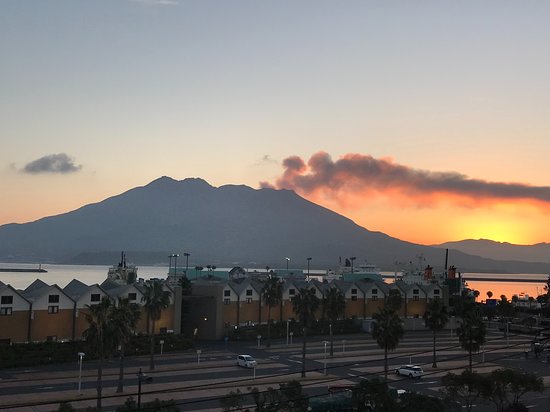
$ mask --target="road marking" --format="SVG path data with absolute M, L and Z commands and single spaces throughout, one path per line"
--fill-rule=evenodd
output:
M 419 382 L 413 383 L 414 385 L 418 385 L 433 384 L 439 382 L 437 381 L 423 381 Z
M 39 388 L 41 390 L 49 390 L 55 388 L 52 386 L 48 386 Z

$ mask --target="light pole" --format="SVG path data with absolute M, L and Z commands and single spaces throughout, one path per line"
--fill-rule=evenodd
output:
M 142 382 L 145 377 L 145 373 L 144 375 L 141 368 L 140 367 L 138 374 L 138 397 L 137 406 L 138 412 L 141 408 L 141 390 Z
M 355 256 L 351 257 L 350 256 L 351 266 L 351 272 L 353 275 L 354 271 L 354 262 L 356 258 Z
M 178 275 L 177 274 L 177 259 L 179 256 L 179 254 L 174 254 L 174 276 Z
M 286 269 L 287 273 L 289 269 L 289 261 L 292 260 L 288 257 L 285 257 L 286 263 Z
M 324 375 L 327 375 L 327 341 L 324 341 Z
M 329 326 L 330 345 L 330 356 L 332 357 L 334 352 L 333 347 L 333 338 L 332 323 L 330 323 Z
M 174 254 L 172 254 L 168 256 L 169 258 L 169 273 L 172 267 L 172 259 L 174 256 Z
M 79 372 L 78 391 L 78 395 L 82 395 L 81 390 L 81 386 L 82 368 L 83 358 L 85 355 L 85 353 L 83 352 L 78 352 L 79 360 Z
M 184 255 L 186 258 L 186 268 L 185 275 L 187 276 L 188 267 L 189 263 L 189 259 L 190 253 L 186 252 L 185 251 Z
M 310 269 L 310 262 L 312 259 L 312 257 L 308 257 L 307 260 L 307 277 L 309 281 Z
M 286 324 L 287 322 L 286 335 L 286 344 L 289 345 L 289 325 L 290 319 L 287 319 Z

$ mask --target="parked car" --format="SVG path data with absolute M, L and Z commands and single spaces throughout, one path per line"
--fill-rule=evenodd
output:
M 410 377 L 411 378 L 418 378 L 422 377 L 424 373 L 423 369 L 419 366 L 415 365 L 405 365 L 398 367 L 395 371 L 397 375 L 401 375 Z
M 237 360 L 237 365 L 240 366 L 248 368 L 253 368 L 257 366 L 257 362 L 256 361 L 252 356 L 248 355 L 238 355 Z

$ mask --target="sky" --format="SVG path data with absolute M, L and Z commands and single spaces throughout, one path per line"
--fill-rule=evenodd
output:
M 201 177 L 214 186 L 233 184 L 291 189 L 302 196 L 349 217 L 363 227 L 416 243 L 433 244 L 454 240 L 483 238 L 519 244 L 550 242 L 550 52 L 550 1 L 528 1 L 416 1 L 232 0 L 4 0 L 0 4 L 0 224 L 21 223 L 69 211 L 146 184 L 162 175 L 178 179 Z

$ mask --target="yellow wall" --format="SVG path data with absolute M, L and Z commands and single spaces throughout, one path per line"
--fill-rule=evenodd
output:
M 56 336 L 58 341 L 64 339 L 72 340 L 73 320 L 74 311 L 71 309 L 60 309 L 57 314 L 49 314 L 47 310 L 34 310 L 34 318 L 31 323 L 31 341 L 46 341 L 48 336 Z
M 27 338 L 29 321 L 29 311 L 15 311 L 9 316 L 0 316 L 0 339 L 10 339 L 11 342 L 26 342 Z

